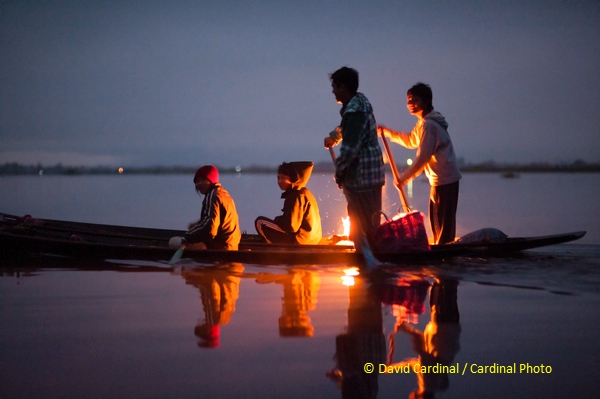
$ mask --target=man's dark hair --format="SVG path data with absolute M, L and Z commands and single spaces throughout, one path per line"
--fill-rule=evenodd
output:
M 359 76 L 358 72 L 354 69 L 347 67 L 342 67 L 333 73 L 329 75 L 331 81 L 337 85 L 345 85 L 348 90 L 353 94 L 356 94 L 359 84 Z
M 407 91 L 407 95 L 409 95 L 420 98 L 423 102 L 426 108 L 425 112 L 431 112 L 433 109 L 432 99 L 433 97 L 432 91 L 429 85 L 419 82 L 414 85 Z

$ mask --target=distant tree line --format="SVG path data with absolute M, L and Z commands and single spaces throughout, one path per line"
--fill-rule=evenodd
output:
M 590 172 L 595 173 L 600 172 L 600 163 L 587 163 L 581 160 L 577 160 L 571 163 L 560 163 L 556 164 L 548 163 L 510 164 L 506 163 L 497 163 L 490 161 L 479 163 L 465 164 L 461 165 L 461 172 L 472 173 L 509 173 L 564 172 Z
M 6 163 L 0 166 L 0 175 L 96 175 L 133 174 L 194 174 L 198 167 L 184 166 L 160 166 L 138 167 L 90 166 L 66 166 L 61 164 L 51 165 L 22 165 L 18 163 Z M 600 172 L 600 163 L 587 163 L 581 160 L 577 160 L 571 163 L 554 164 L 548 163 L 515 164 L 497 163 L 493 161 L 488 161 L 480 163 L 469 163 L 461 162 L 461 171 L 467 173 L 525 173 L 558 172 L 586 172 L 595 173 Z M 216 165 L 221 174 L 244 173 L 253 174 L 277 173 L 278 166 L 251 165 L 246 167 L 224 167 Z M 319 173 L 333 173 L 334 168 L 331 162 L 320 162 L 315 164 L 313 171 Z

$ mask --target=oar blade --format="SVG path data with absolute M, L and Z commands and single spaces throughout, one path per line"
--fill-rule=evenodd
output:
M 169 262 L 169 265 L 171 265 L 175 263 L 180 260 L 183 255 L 184 249 L 185 249 L 185 245 L 182 245 L 175 253 Z

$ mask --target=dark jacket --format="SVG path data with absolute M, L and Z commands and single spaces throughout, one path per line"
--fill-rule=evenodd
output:
M 281 197 L 284 199 L 283 214 L 274 218 L 274 222 L 287 233 L 294 235 L 298 244 L 318 244 L 322 237 L 322 231 L 321 220 L 318 205 L 316 200 L 312 193 L 305 187 L 311 175 L 314 164 L 311 162 L 291 162 L 286 165 L 292 172 L 290 178 L 292 182 L 292 187 L 282 193 Z
M 225 189 L 218 182 L 205 196 L 202 205 L 201 217 L 197 225 L 188 231 L 185 236 L 185 240 L 191 243 L 197 243 L 201 242 L 205 243 L 208 249 L 218 249 L 237 250 L 241 237 L 241 233 L 238 221 L 238 216 L 233 199 Z

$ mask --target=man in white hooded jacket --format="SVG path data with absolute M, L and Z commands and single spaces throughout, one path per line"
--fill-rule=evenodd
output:
M 456 213 L 458 200 L 460 173 L 457 160 L 450 137 L 447 131 L 448 124 L 443 116 L 433 108 L 431 87 L 423 83 L 417 83 L 407 91 L 407 107 L 410 113 L 419 119 L 410 133 L 390 130 L 385 126 L 379 124 L 378 129 L 393 141 L 410 149 L 417 149 L 416 159 L 410 167 L 400 173 L 399 180 L 396 184 L 401 185 L 417 176 L 424 171 L 430 183 L 429 217 L 432 231 L 434 244 L 444 244 L 454 241 L 456 232 Z

